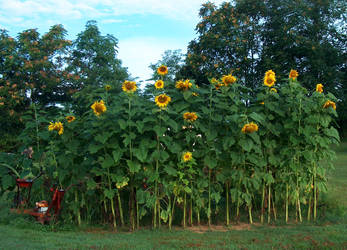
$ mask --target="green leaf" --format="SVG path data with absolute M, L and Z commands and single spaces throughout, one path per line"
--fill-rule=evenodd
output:
M 137 157 L 141 162 L 145 162 L 147 157 L 148 151 L 145 147 L 141 146 L 143 147 L 140 146 L 139 148 L 134 148 L 133 150 L 135 157 Z
M 117 163 L 119 162 L 123 153 L 121 150 L 116 150 L 112 151 L 112 154 L 114 162 Z
M 262 124 L 263 122 L 264 124 L 264 117 L 261 115 L 254 112 L 252 113 L 248 116 L 258 123 Z
M 112 190 L 107 189 L 105 191 L 104 189 L 104 194 L 107 198 L 111 200 L 111 198 L 112 200 L 115 194 L 115 190 L 110 189 Z
M 99 150 L 103 148 L 103 145 L 99 144 L 90 144 L 88 148 L 90 153 L 94 154 L 95 153 L 99 151 Z
M 112 157 L 108 154 L 106 154 L 104 159 L 101 164 L 102 168 L 109 168 L 114 165 L 114 161 Z
M 178 130 L 178 125 L 174 120 L 170 119 L 167 121 L 167 122 L 173 130 L 175 132 L 179 131 Z
M 187 101 L 191 98 L 192 94 L 192 92 L 188 90 L 186 91 L 184 91 L 183 94 L 184 99 Z
M 169 175 L 173 176 L 177 176 L 177 170 L 170 166 L 166 165 L 164 168 L 164 171 Z
M 206 155 L 204 158 L 204 164 L 208 166 L 209 168 L 213 168 L 217 166 L 217 161 L 209 155 Z
M 141 170 L 141 165 L 137 162 L 135 161 L 127 160 L 127 164 L 129 168 L 130 173 L 135 173 L 139 172 L 140 168 Z
M 122 119 L 118 119 L 118 124 L 119 124 L 121 129 L 124 130 L 127 128 L 127 122 L 126 121 Z
M 97 183 L 92 179 L 89 179 L 87 182 L 87 188 L 88 190 L 92 190 L 96 188 L 97 187 Z
M 242 149 L 248 152 L 250 152 L 254 144 L 253 141 L 247 138 L 246 139 L 242 139 L 239 141 L 239 145 L 243 148 Z
M 95 137 L 95 139 L 96 141 L 102 143 L 100 144 L 105 144 L 109 137 L 110 138 L 112 134 L 113 133 L 108 132 L 104 132 L 100 134 L 97 134 Z

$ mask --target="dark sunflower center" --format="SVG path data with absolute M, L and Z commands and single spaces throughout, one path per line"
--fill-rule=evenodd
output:
M 165 96 L 159 96 L 158 101 L 161 103 L 165 103 L 167 101 L 167 97 Z

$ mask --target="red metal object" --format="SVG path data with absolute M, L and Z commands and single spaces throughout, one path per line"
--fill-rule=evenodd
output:
M 53 190 L 53 193 L 52 200 L 46 212 L 39 212 L 38 208 L 32 209 L 13 209 L 12 211 L 20 214 L 22 213 L 31 215 L 35 217 L 37 221 L 38 221 L 42 224 L 44 224 L 50 221 L 54 216 L 54 218 L 58 218 L 59 214 L 60 214 L 62 201 L 66 190 L 60 189 L 56 188 L 58 189 Z M 54 211 L 54 213 L 52 213 L 52 208 Z
M 15 207 L 18 208 L 22 205 L 26 206 L 28 203 L 30 199 L 31 189 L 33 182 L 33 180 L 20 179 L 16 179 L 17 193 L 15 199 Z M 27 191 L 26 198 L 24 195 L 25 191 L 23 190 L 26 189 Z

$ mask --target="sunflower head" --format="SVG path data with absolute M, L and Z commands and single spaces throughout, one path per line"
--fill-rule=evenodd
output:
M 236 77 L 232 76 L 232 74 L 228 74 L 230 75 L 225 75 L 222 77 L 222 81 L 225 87 L 226 86 L 227 86 L 232 84 L 236 82 Z
M 161 65 L 157 70 L 157 72 L 158 74 L 163 76 L 167 74 L 168 73 L 168 69 L 167 66 L 163 65 Z
M 252 122 L 251 123 L 245 124 L 241 130 L 244 133 L 252 133 L 256 131 L 258 131 L 258 125 Z
M 187 162 L 191 160 L 192 160 L 192 153 L 188 151 L 189 152 L 184 152 L 182 156 L 182 160 L 185 162 Z
M 66 119 L 69 123 L 74 121 L 75 119 L 75 117 L 73 116 L 67 116 Z
M 163 108 L 165 108 L 171 100 L 171 97 L 170 97 L 165 94 L 162 94 L 155 97 L 155 102 L 158 107 L 162 109 Z
M 159 80 L 155 82 L 155 88 L 158 89 L 162 89 L 164 86 L 164 81 L 160 80 Z
M 105 112 L 106 112 L 107 109 L 105 105 L 103 100 L 99 101 L 95 101 L 91 106 L 91 107 L 93 110 L 96 116 L 99 116 Z
M 277 93 L 278 92 L 276 88 L 271 88 L 270 91 L 273 92 Z
M 63 125 L 61 122 L 57 122 L 53 123 L 51 121 L 49 127 L 48 125 L 48 130 L 51 131 L 55 130 L 56 131 L 57 131 L 59 135 L 63 134 L 64 130 Z
M 197 120 L 198 117 L 195 112 L 187 112 L 183 114 L 184 121 L 185 120 L 189 122 L 195 122 L 193 121 Z
M 298 76 L 298 72 L 295 70 L 291 69 L 290 73 L 289 74 L 289 78 L 293 80 L 295 80 Z
M 323 108 L 327 108 L 331 107 L 335 110 L 336 110 L 336 106 L 335 102 L 328 100 L 328 102 L 327 100 L 323 106 Z
M 111 90 L 112 86 L 111 88 L 111 85 L 105 85 L 105 90 L 107 91 Z
M 316 92 L 322 93 L 323 91 L 323 85 L 320 83 L 316 85 Z
M 275 83 L 276 82 L 276 78 L 275 74 L 272 70 L 268 70 L 265 74 L 264 79 L 264 85 L 269 86 L 267 87 L 272 87 Z
M 127 93 L 131 93 L 135 92 L 137 88 L 136 83 L 135 81 L 126 81 L 128 80 L 124 81 L 122 86 L 122 90 Z

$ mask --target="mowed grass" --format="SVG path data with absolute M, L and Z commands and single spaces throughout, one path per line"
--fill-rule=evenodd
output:
M 343 206 L 347 208 L 347 140 L 346 140 L 342 142 L 341 142 L 339 146 L 335 148 L 337 158 L 334 163 L 335 169 L 329 173 L 328 178 L 328 196 L 332 199 L 338 200 Z
M 4 225 L 0 226 L 0 245 L 1 249 L 175 249 L 192 249 L 196 248 L 203 249 L 238 249 L 242 248 L 253 249 L 287 248 L 294 249 L 300 249 L 307 248 L 314 249 L 318 248 L 337 249 L 342 249 L 347 248 L 347 229 L 345 224 L 335 225 L 317 226 L 307 225 L 278 227 L 258 226 L 254 226 L 247 230 L 230 230 L 226 232 L 214 232 L 196 233 L 186 230 L 169 231 L 165 230 L 154 231 L 150 230 L 137 231 L 133 233 L 114 233 L 107 231 L 82 232 L 69 231 L 71 232 L 42 232 L 29 229 L 20 229 Z
M 27 220 L 15 215 L 7 215 L 16 220 L 8 225 L 0 224 L 0 249 L 184 249 L 269 249 L 273 248 L 280 249 L 347 249 L 347 222 L 346 218 L 347 212 L 347 140 L 335 148 L 337 158 L 334 163 L 335 169 L 328 174 L 328 186 L 329 190 L 324 199 L 329 211 L 331 201 L 342 213 L 332 215 L 336 217 L 334 223 L 324 218 L 316 223 L 308 223 L 284 225 L 280 224 L 275 226 L 249 225 L 244 227 L 235 225 L 228 228 L 221 226 L 222 231 L 206 231 L 206 227 L 202 230 L 195 226 L 195 231 L 178 229 L 171 231 L 166 229 L 158 230 L 143 229 L 132 233 L 126 232 L 114 232 L 96 227 L 82 228 L 71 228 L 67 231 L 65 227 L 42 226 L 33 221 L 30 225 Z M 1 216 L 7 216 L 4 212 Z

